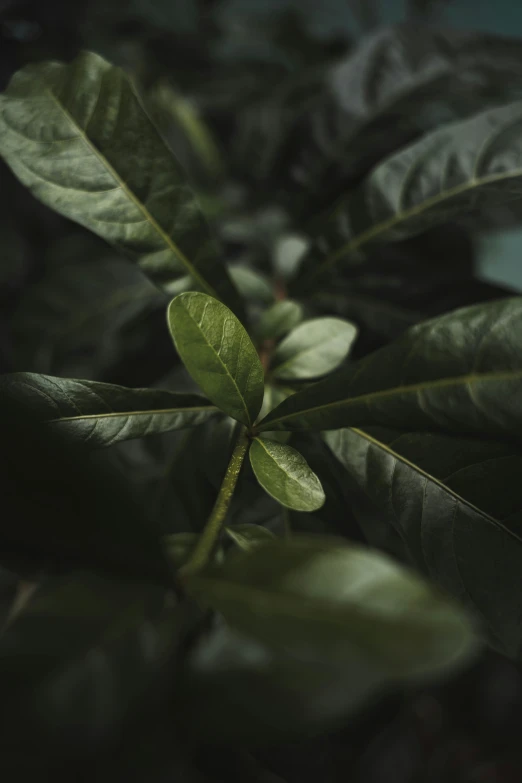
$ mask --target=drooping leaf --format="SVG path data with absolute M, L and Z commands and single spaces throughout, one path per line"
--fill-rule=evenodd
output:
M 414 235 L 457 216 L 470 214 L 483 229 L 487 210 L 504 203 L 518 214 L 522 213 L 519 191 L 522 178 L 521 156 L 522 100 L 500 107 L 490 109 L 462 122 L 445 126 L 387 158 L 374 169 L 362 184 L 347 196 L 340 199 L 333 209 L 318 221 L 314 229 L 317 250 L 324 258 L 324 269 L 350 256 L 360 257 L 372 243 L 396 241 Z
M 1 710 L 4 729 L 0 741 L 3 755 L 20 752 L 22 743 L 28 743 L 32 753 L 43 756 L 59 754 L 66 758 L 94 750 L 118 732 L 132 714 L 150 715 L 167 695 L 169 678 L 168 663 L 187 628 L 187 607 L 177 606 L 174 594 L 161 588 L 137 582 L 119 582 L 93 573 L 74 571 L 60 577 L 54 577 L 36 592 L 22 611 L 9 625 L 0 638 L 0 680 L 3 694 Z
M 343 664 L 353 677 L 379 674 L 383 679 L 408 678 L 440 671 L 464 659 L 473 645 L 473 636 L 467 616 L 445 597 L 383 555 L 334 539 L 294 537 L 288 541 L 265 542 L 247 553 L 238 552 L 228 557 L 222 567 L 188 578 L 187 587 L 198 600 L 220 611 L 231 626 L 273 648 L 293 649 L 311 661 L 320 657 L 324 664 Z
M 314 378 L 332 371 L 345 359 L 357 335 L 357 329 L 355 325 L 347 321 L 336 318 L 317 318 L 303 322 L 292 330 L 279 344 L 274 352 L 272 364 L 275 377 L 281 380 L 293 380 Z
M 522 557 L 522 493 L 520 482 L 522 447 L 490 439 L 468 438 L 408 430 L 399 431 L 381 427 L 370 427 L 365 430 L 343 429 L 324 433 L 325 440 L 355 483 L 377 507 L 381 524 L 388 525 L 399 535 L 406 550 L 404 556 L 428 577 L 451 593 L 474 612 L 490 642 L 504 654 L 519 659 L 522 654 L 522 637 L 520 623 L 520 564 Z M 358 519 L 369 541 L 374 542 L 381 535 L 374 522 L 366 513 L 358 513 Z
M 232 540 L 241 550 L 248 551 L 261 543 L 274 538 L 274 533 L 260 525 L 246 523 L 227 527 L 226 526 L 225 531 Z
M 402 338 L 287 399 L 265 417 L 256 428 L 260 431 L 275 429 L 331 429 L 379 424 L 397 429 L 468 434 L 519 441 L 522 437 L 522 366 L 519 346 L 522 333 L 522 298 L 511 298 L 462 309 L 422 323 L 407 331 Z
M 214 404 L 230 416 L 248 426 L 253 423 L 262 405 L 264 389 L 263 370 L 255 349 L 244 327 L 228 308 L 205 293 L 183 293 L 171 301 L 168 310 L 168 325 L 177 350 L 188 371 Z
M 320 103 L 309 111 L 297 131 L 294 146 L 297 156 L 290 170 L 301 201 L 305 200 L 316 209 L 325 206 L 348 186 L 355 183 L 383 158 L 421 135 L 445 123 L 465 118 L 487 107 L 519 98 L 522 89 L 521 48 L 519 41 L 486 34 L 465 32 L 412 23 L 407 23 L 378 29 L 363 39 L 359 45 L 329 71 Z
M 313 511 L 324 505 L 325 497 L 320 481 L 316 475 L 309 467 L 304 457 L 291 447 L 285 444 L 264 438 L 254 438 L 249 451 L 251 465 L 257 479 L 263 488 L 273 497 L 284 506 L 300 511 Z
M 0 153 L 17 176 L 42 201 L 67 217 L 87 227 L 129 255 L 158 284 L 167 284 L 188 273 L 202 289 L 223 300 L 240 313 L 240 302 L 202 217 L 194 195 L 188 187 L 178 164 L 143 110 L 124 72 L 93 53 L 83 52 L 70 64 L 50 62 L 29 65 L 16 74 L 0 100 Z
M 276 339 L 282 336 L 298 325 L 301 321 L 303 317 L 303 308 L 300 303 L 289 299 L 277 302 L 262 313 L 261 317 L 257 325 L 256 333 L 259 339 Z
M 202 396 L 150 389 L 130 389 L 115 385 L 82 380 L 68 379 L 30 373 L 12 373 L 0 377 L 0 399 L 4 405 L 9 398 L 28 405 L 32 420 L 42 423 L 69 439 L 91 448 L 105 447 L 121 441 L 158 433 L 196 426 L 218 412 L 216 407 Z

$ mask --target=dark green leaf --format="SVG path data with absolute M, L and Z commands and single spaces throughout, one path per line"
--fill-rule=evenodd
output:
M 301 303 L 288 299 L 276 302 L 276 303 L 263 312 L 257 326 L 256 333 L 259 339 L 276 339 L 282 336 L 298 325 L 301 321 L 303 317 L 303 308 Z
M 522 552 L 522 492 L 520 478 L 522 467 L 522 448 L 490 439 L 466 438 L 415 431 L 412 427 L 405 432 L 382 428 L 371 427 L 364 431 L 345 429 L 325 433 L 325 440 L 355 483 L 376 505 L 380 524 L 388 525 L 400 537 L 406 550 L 403 556 L 433 580 L 451 593 L 474 612 L 491 643 L 505 654 L 519 659 L 522 651 L 522 636 L 520 624 L 520 564 Z M 369 540 L 375 543 L 381 535 L 374 521 L 364 512 L 357 516 Z
M 327 268 L 341 259 L 361 252 L 374 242 L 396 241 L 416 234 L 459 215 L 472 212 L 483 229 L 485 211 L 506 202 L 521 215 L 519 195 L 522 172 L 518 162 L 522 153 L 522 100 L 501 107 L 491 109 L 462 122 L 445 126 L 386 159 L 375 168 L 359 188 L 340 200 L 333 210 L 314 227 L 319 252 L 326 257 L 324 264 Z
M 333 539 L 294 537 L 288 541 L 266 542 L 247 553 L 238 552 L 228 557 L 222 567 L 190 578 L 187 583 L 189 591 L 197 598 L 222 613 L 231 626 L 274 648 L 294 649 L 312 660 L 321 658 L 323 663 L 342 664 L 353 678 L 379 675 L 382 679 L 409 678 L 441 670 L 465 659 L 473 645 L 473 636 L 467 616 L 442 595 L 383 555 Z
M 189 373 L 211 400 L 223 411 L 247 426 L 251 426 L 258 414 L 263 401 L 264 385 L 263 369 L 255 349 L 244 327 L 228 308 L 213 298 L 204 294 L 191 292 L 179 295 L 170 304 L 168 310 L 168 325 L 177 350 Z
M 299 154 L 292 171 L 300 192 L 317 207 L 325 206 L 349 184 L 356 182 L 383 158 L 421 135 L 447 122 L 465 118 L 487 107 L 518 98 L 522 89 L 521 46 L 518 40 L 407 23 L 380 29 L 366 38 L 329 72 L 321 103 L 309 111 L 294 145 Z
M 167 665 L 186 629 L 187 607 L 177 606 L 174 594 L 161 588 L 137 582 L 118 582 L 87 572 L 74 572 L 50 580 L 34 594 L 22 611 L 11 623 L 0 639 L 0 680 L 3 697 L 1 706 L 3 730 L 1 740 L 3 752 L 15 751 L 21 736 L 35 754 L 58 754 L 69 757 L 85 751 L 91 752 L 121 728 L 132 714 L 148 715 L 166 696 L 170 676 Z
M 225 527 L 225 532 L 241 550 L 248 551 L 259 544 L 274 538 L 274 534 L 265 527 L 259 525 L 249 523 Z
M 249 452 L 251 465 L 257 479 L 263 488 L 273 497 L 285 507 L 301 511 L 313 511 L 319 508 L 324 504 L 325 498 L 321 483 L 315 473 L 311 470 L 303 456 L 293 448 L 285 444 L 264 438 L 255 438 L 252 442 Z
M 522 298 L 513 298 L 462 309 L 422 323 L 409 330 L 402 338 L 320 382 L 290 397 L 273 410 L 258 426 L 258 430 L 285 429 L 330 429 L 378 424 L 399 429 L 450 432 L 520 440 L 522 436 L 522 357 L 519 346 L 522 335 Z
M 31 373 L 12 373 L 0 377 L 0 397 L 3 405 L 9 398 L 28 406 L 32 420 L 43 423 L 61 435 L 92 448 L 109 446 L 118 442 L 148 435 L 196 426 L 219 411 L 204 398 L 193 394 L 180 394 L 173 392 L 150 389 L 130 389 L 115 385 L 82 380 L 66 379 Z
M 76 259 L 75 245 L 62 248 L 67 255 L 67 262 L 52 265 L 42 280 L 25 292 L 14 315 L 13 326 L 14 351 L 17 369 L 30 369 L 36 372 L 72 377 L 98 379 L 136 350 L 142 340 L 150 334 L 143 323 L 144 317 L 165 307 L 168 300 L 138 269 L 123 259 L 103 253 L 80 262 Z
M 345 359 L 357 335 L 357 328 L 350 322 L 336 318 L 318 318 L 303 322 L 289 333 L 277 347 L 273 356 L 273 370 L 275 377 L 281 380 L 292 380 L 313 378 L 324 375 L 333 370 Z
M 92 53 L 82 53 L 69 65 L 53 62 L 29 65 L 15 75 L 0 102 L 0 153 L 21 181 L 42 201 L 67 217 L 84 225 L 131 256 L 155 282 L 167 284 L 188 273 L 203 289 L 240 311 L 240 302 L 203 220 L 195 198 L 186 183 L 179 166 L 143 110 L 124 72 Z

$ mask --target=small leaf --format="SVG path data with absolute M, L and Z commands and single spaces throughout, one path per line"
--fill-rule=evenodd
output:
M 250 447 L 250 461 L 257 480 L 268 493 L 284 506 L 299 511 L 313 511 L 324 505 L 325 497 L 320 481 L 316 475 L 309 467 L 303 456 L 290 446 L 272 440 L 255 438 Z
M 275 538 L 274 533 L 261 525 L 251 524 L 240 524 L 226 527 L 225 531 L 238 547 L 245 551 L 249 551 L 259 544 Z
M 273 263 L 275 272 L 285 280 L 293 279 L 297 274 L 307 251 L 309 248 L 309 241 L 305 236 L 288 234 L 280 238 L 275 245 Z
M 166 696 L 170 675 L 167 663 L 182 637 L 186 626 L 186 607 L 176 606 L 175 594 L 162 588 L 136 582 L 122 582 L 87 572 L 74 571 L 63 576 L 52 578 L 36 592 L 25 607 L 4 632 L 0 640 L 0 685 L 2 693 L 3 752 L 22 734 L 33 752 L 69 757 L 85 751 L 91 752 L 121 731 L 130 714 L 150 714 Z
M 115 385 L 82 380 L 60 378 L 32 373 L 13 373 L 0 376 L 0 400 L 4 404 L 9 400 L 27 404 L 32 420 L 43 423 L 57 433 L 91 448 L 106 447 L 125 440 L 196 426 L 217 413 L 218 409 L 203 397 L 193 394 L 181 394 L 168 391 L 149 389 L 131 389 Z
M 240 313 L 241 301 L 219 256 L 215 241 L 210 235 L 195 198 L 178 164 L 142 108 L 125 73 L 94 53 L 83 52 L 70 64 L 47 62 L 28 65 L 16 74 L 0 100 L 0 153 L 18 178 L 43 202 L 65 216 L 87 227 L 126 253 L 158 284 L 169 283 L 188 273 L 205 292 L 222 299 Z
M 313 429 L 319 430 L 380 425 L 410 431 L 413 427 L 417 430 L 494 437 L 518 441 L 522 440 L 522 360 L 519 346 L 522 333 L 522 296 L 461 309 L 419 324 L 406 332 L 402 338 L 285 400 L 257 425 L 257 431 Z
M 356 682 L 358 677 L 378 677 L 382 682 L 398 678 L 409 679 L 438 672 L 465 660 L 475 645 L 474 635 L 467 615 L 442 594 L 380 553 L 332 539 L 295 537 L 287 541 L 276 540 L 259 545 L 249 552 L 237 552 L 228 557 L 223 566 L 187 579 L 187 587 L 192 595 L 222 613 L 230 626 L 275 649 L 292 650 L 300 657 L 342 667 Z
M 273 302 L 274 298 L 273 288 L 269 280 L 263 275 L 257 271 L 247 266 L 232 265 L 228 265 L 228 272 L 236 287 L 242 297 L 247 300 L 255 300 L 266 304 Z
M 244 327 L 228 308 L 205 293 L 183 293 L 171 301 L 168 310 L 168 325 L 177 350 L 189 373 L 216 406 L 248 427 L 254 422 L 262 405 L 264 390 L 264 379 L 263 370 L 256 351 Z
M 357 335 L 357 329 L 352 323 L 336 318 L 319 318 L 306 321 L 295 328 L 288 335 L 277 347 L 273 357 L 273 370 L 275 377 L 283 380 L 304 379 L 318 377 L 332 371 L 345 359 Z
M 277 302 L 262 313 L 257 326 L 256 333 L 259 340 L 270 339 L 276 339 L 282 336 L 298 325 L 301 321 L 303 317 L 303 308 L 301 304 L 289 299 Z

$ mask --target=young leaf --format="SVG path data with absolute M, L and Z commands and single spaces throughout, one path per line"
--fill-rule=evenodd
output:
M 331 429 L 379 424 L 399 429 L 450 432 L 522 440 L 522 357 L 518 346 L 522 337 L 522 298 L 513 298 L 458 310 L 415 326 L 400 339 L 320 382 L 290 397 L 269 413 L 257 426 L 258 431 L 285 429 Z
M 293 329 L 277 347 L 273 356 L 273 365 L 274 376 L 281 380 L 293 380 L 314 378 L 332 371 L 345 359 L 357 335 L 357 327 L 350 322 L 336 318 L 317 318 L 306 321 Z
M 0 642 L 0 679 L 2 696 L 3 751 L 22 733 L 34 752 L 70 757 L 96 748 L 113 736 L 124 726 L 130 711 L 150 711 L 166 697 L 170 675 L 167 664 L 187 628 L 187 608 L 175 605 L 175 596 L 162 588 L 136 582 L 120 582 L 89 572 L 74 571 L 62 577 L 54 577 L 35 593 L 28 604 L 3 633 Z
M 329 266 L 352 254 L 358 253 L 374 242 L 388 242 L 406 238 L 467 212 L 479 217 L 481 229 L 484 225 L 485 211 L 507 201 L 518 215 L 522 214 L 521 201 L 516 202 L 522 179 L 522 169 L 518 164 L 522 151 L 522 100 L 504 106 L 491 109 L 462 122 L 445 126 L 386 159 L 376 167 L 360 187 L 338 202 L 333 211 L 314 227 L 317 247 L 326 258 L 324 264 Z
M 522 467 L 522 448 L 487 438 L 467 438 L 415 431 L 411 427 L 405 432 L 379 427 L 371 427 L 365 430 L 342 429 L 325 433 L 324 438 L 355 484 L 371 499 L 383 524 L 391 527 L 404 543 L 403 557 L 452 594 L 475 614 L 490 642 L 505 655 L 520 659 L 522 647 L 522 632 L 520 624 L 520 568 L 522 560 L 522 491 L 520 479 Z M 370 543 L 376 544 L 375 524 L 364 512 L 356 515 Z
M 229 274 L 241 296 L 245 299 L 250 300 L 250 299 L 264 303 L 271 303 L 274 298 L 273 288 L 269 280 L 263 275 L 257 271 L 245 266 L 233 265 L 229 264 L 227 267 Z
M 171 301 L 168 310 L 168 324 L 176 348 L 189 373 L 211 400 L 223 411 L 247 426 L 251 426 L 258 414 L 262 404 L 264 391 L 264 380 L 263 369 L 255 349 L 244 327 L 228 308 L 213 298 L 202 293 L 189 292 L 180 295 Z
M 254 438 L 249 451 L 251 464 L 255 475 L 262 487 L 273 497 L 284 506 L 299 511 L 313 511 L 319 508 L 324 504 L 325 498 L 321 483 L 316 475 L 309 467 L 303 456 L 290 446 L 268 439 Z
M 122 441 L 154 434 L 197 426 L 219 411 L 206 398 L 193 394 L 184 394 L 152 389 L 131 389 L 116 385 L 83 380 L 67 379 L 31 373 L 13 373 L 0 376 L 0 399 L 4 405 L 10 399 L 20 404 L 26 402 L 31 419 L 44 424 L 55 432 L 91 448 L 106 447 Z
M 194 196 L 185 181 L 179 166 L 142 108 L 124 72 L 93 53 L 83 52 L 70 64 L 50 62 L 29 65 L 17 73 L 0 99 L 0 154 L 19 179 L 44 203 L 90 229 L 129 255 L 158 284 L 167 284 L 188 273 L 201 288 L 240 312 L 240 301 L 203 219 Z
M 265 527 L 255 524 L 247 523 L 226 527 L 225 531 L 239 548 L 245 551 L 249 551 L 254 547 L 268 540 L 273 540 L 275 537 L 273 533 Z
M 276 339 L 282 336 L 298 325 L 301 321 L 303 317 L 303 308 L 301 304 L 289 299 L 277 302 L 262 313 L 257 325 L 256 334 L 259 340 L 270 339 Z
M 275 649 L 282 648 L 306 656 L 310 662 L 321 658 L 324 664 L 343 664 L 347 669 L 364 665 L 369 668 L 359 670 L 362 675 L 377 671 L 383 679 L 410 678 L 435 672 L 465 660 L 474 644 L 470 622 L 464 613 L 430 586 L 382 555 L 333 539 L 294 537 L 288 541 L 274 541 L 261 544 L 249 552 L 237 552 L 228 557 L 222 567 L 187 579 L 187 587 L 194 597 L 222 613 L 232 627 Z

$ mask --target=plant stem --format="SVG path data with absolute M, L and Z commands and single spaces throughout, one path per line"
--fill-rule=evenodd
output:
M 180 571 L 181 577 L 197 572 L 207 564 L 220 532 L 231 502 L 244 459 L 247 453 L 250 442 L 246 430 L 242 428 L 235 446 L 217 498 L 211 514 L 189 560 Z

